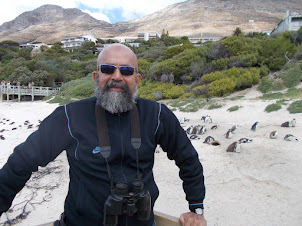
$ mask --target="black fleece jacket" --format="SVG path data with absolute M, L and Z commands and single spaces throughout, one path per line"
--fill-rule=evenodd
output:
M 62 151 L 66 150 L 70 168 L 69 172 L 70 176 L 69 190 L 65 202 L 64 210 L 68 224 L 73 225 L 102 225 L 104 203 L 110 194 L 110 183 L 105 160 L 101 155 L 95 151 L 99 144 L 95 113 L 96 98 L 94 97 L 59 107 L 40 124 L 39 129 L 30 135 L 25 142 L 16 147 L 6 163 L 0 171 L 0 214 L 8 210 L 15 196 L 23 187 L 33 172 L 38 170 L 38 166 L 45 166 L 59 155 Z M 203 170 L 196 151 L 175 116 L 165 105 L 138 97 L 137 102 L 142 144 L 139 151 L 139 170 L 146 189 L 151 193 L 152 210 L 159 193 L 154 180 L 152 169 L 154 164 L 154 154 L 158 143 L 167 154 L 168 158 L 175 161 L 176 165 L 180 168 L 179 175 L 183 182 L 183 188 L 190 206 L 202 206 L 205 193 Z M 109 135 L 112 152 L 108 160 L 114 182 L 125 182 L 130 184 L 137 176 L 136 153 L 130 142 L 131 125 L 129 112 L 118 114 L 106 113 Z M 136 219 L 135 215 L 131 217 L 121 216 L 118 221 L 120 225 L 152 225 L 154 221 L 153 210 L 149 220 L 143 222 Z

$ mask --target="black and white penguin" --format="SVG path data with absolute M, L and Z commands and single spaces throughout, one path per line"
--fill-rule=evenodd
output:
M 198 134 L 203 135 L 201 134 L 205 134 L 206 130 L 207 132 L 206 126 L 201 126 L 201 128 L 199 130 Z
M 232 134 L 232 132 L 230 128 L 225 135 L 226 138 L 229 139 L 231 138 Z
M 270 138 L 273 139 L 277 139 L 278 133 L 277 131 L 272 131 L 270 134 Z
M 213 130 L 217 129 L 219 125 L 217 124 L 215 125 L 214 125 L 210 128 Z
M 241 152 L 241 148 L 239 142 L 236 141 L 234 142 L 228 146 L 226 151 L 229 152 L 235 152 L 240 153 Z
M 294 127 L 296 126 L 296 122 L 295 117 L 291 122 L 291 126 Z
M 213 141 L 215 141 L 215 139 L 211 136 L 207 136 L 204 141 L 203 143 L 205 143 L 209 144 Z
M 187 134 L 192 134 L 193 126 L 192 124 L 191 126 L 187 128 L 187 131 L 186 129 Z
M 298 141 L 297 137 L 291 134 L 288 134 L 283 138 L 287 141 L 294 141 L 294 140 Z
M 180 118 L 179 122 L 182 124 L 186 122 L 189 122 L 191 120 L 189 119 L 188 119 L 184 117 L 182 118 Z M 39 119 L 39 124 L 41 122 Z
M 231 131 L 234 135 L 236 130 L 239 126 L 240 125 L 235 125 L 231 128 Z
M 240 140 L 239 138 L 239 142 L 238 140 L 239 144 L 244 143 L 249 143 L 253 141 L 252 139 L 245 138 L 241 138 Z
M 2 135 L 0 135 L 0 140 L 5 140 L 5 137 Z
M 194 134 L 189 137 L 189 138 L 193 140 L 197 140 L 201 138 Z
M 256 122 L 252 125 L 251 130 L 256 131 L 257 127 L 259 122 Z
M 201 120 L 205 121 L 203 122 L 208 122 L 209 120 L 209 123 L 212 123 L 212 120 L 210 116 L 208 115 L 204 115 L 206 116 L 202 116 Z

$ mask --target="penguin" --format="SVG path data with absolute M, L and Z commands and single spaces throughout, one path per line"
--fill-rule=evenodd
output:
M 219 125 L 217 124 L 215 125 L 214 125 L 210 128 L 213 130 L 217 129 Z
M 203 134 L 207 131 L 206 126 L 202 126 L 199 131 L 198 134 L 202 135 Z
M 0 135 L 0 139 L 3 140 L 5 140 L 5 137 L 2 135 Z
M 197 140 L 201 138 L 194 134 L 190 136 L 190 139 L 195 140 Z
M 239 126 L 240 125 L 235 125 L 231 128 L 231 131 L 234 135 L 236 130 Z
M 240 153 L 241 152 L 241 148 L 239 142 L 236 141 L 234 142 L 228 146 L 226 151 L 229 152 L 235 152 Z
M 298 141 L 297 137 L 295 137 L 295 136 L 291 134 L 288 134 L 283 138 L 287 141 L 294 141 L 294 140 Z
M 211 136 L 207 136 L 209 137 L 206 137 L 203 143 L 205 143 L 209 144 L 213 141 L 215 141 L 215 139 Z
M 181 124 L 186 123 L 184 122 L 189 122 L 189 119 L 188 119 L 184 117 L 179 120 Z M 41 120 L 37 121 L 40 123 L 41 123 Z
M 199 133 L 200 127 L 202 126 L 198 125 L 196 126 L 194 126 L 192 130 L 192 133 L 190 134 L 195 134 Z
M 205 122 L 210 121 L 211 124 L 212 122 L 212 120 L 210 116 L 208 115 L 204 116 L 202 116 L 201 120 L 203 120 Z
M 209 143 L 214 146 L 219 146 L 220 144 L 220 142 L 216 140 L 212 141 Z
M 225 135 L 226 138 L 229 139 L 231 138 L 232 134 L 231 129 L 229 129 L 227 133 Z
M 296 122 L 295 117 L 291 122 L 291 126 L 294 127 L 296 126 Z
M 12 129 L 12 130 L 16 130 L 18 128 L 15 127 L 13 128 Z
M 12 125 L 16 122 L 12 122 L 8 125 Z
M 249 143 L 253 141 L 252 139 L 245 138 L 241 138 L 240 140 L 239 138 L 239 142 L 238 140 L 239 144 L 244 143 Z
M 256 122 L 252 125 L 251 130 L 256 131 L 257 127 L 259 122 Z
M 287 121 L 283 123 L 282 122 L 281 127 L 290 127 L 291 125 L 292 124 L 288 121 Z
M 278 132 L 276 131 L 272 131 L 270 134 L 270 138 L 272 139 L 276 139 L 278 135 Z
M 193 126 L 192 124 L 191 126 L 187 128 L 187 131 L 186 129 L 187 134 L 192 134 Z

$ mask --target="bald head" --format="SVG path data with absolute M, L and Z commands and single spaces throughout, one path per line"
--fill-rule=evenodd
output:
M 108 62 L 113 60 L 111 59 L 113 58 L 118 59 L 122 62 L 125 61 L 124 65 L 127 65 L 132 66 L 138 68 L 138 65 L 137 58 L 134 52 L 128 47 L 122 44 L 120 44 L 116 43 L 118 44 L 112 44 L 105 48 L 99 55 L 97 61 L 97 65 L 104 64 L 116 64 L 113 62 Z M 131 65 L 128 64 L 131 63 Z

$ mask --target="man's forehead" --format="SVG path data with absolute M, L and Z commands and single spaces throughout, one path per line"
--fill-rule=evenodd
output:
M 100 54 L 98 60 L 99 63 L 113 63 L 118 62 L 121 64 L 128 64 L 132 63 L 136 64 L 137 60 L 136 56 L 132 51 L 132 50 L 125 46 L 123 46 L 117 45 L 119 46 L 106 47 Z

